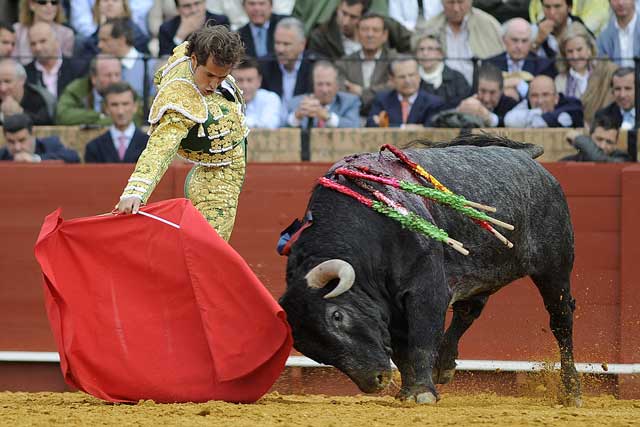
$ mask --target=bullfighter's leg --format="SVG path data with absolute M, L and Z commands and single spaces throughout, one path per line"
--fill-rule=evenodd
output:
M 456 364 L 455 360 L 458 356 L 458 344 L 460 339 L 466 331 L 480 315 L 490 295 L 480 294 L 463 301 L 458 301 L 453 304 L 453 317 L 451 323 L 444 336 L 433 375 L 434 382 L 438 384 L 445 384 L 450 382 L 454 376 Z
M 552 275 L 531 275 L 533 280 L 540 292 L 547 310 L 550 316 L 550 327 L 558 343 L 561 357 L 561 377 L 564 388 L 563 403 L 572 406 L 581 406 L 580 380 L 574 363 L 572 335 L 573 331 L 573 313 L 575 309 L 575 302 L 570 292 L 570 271 L 560 275 L 556 272 Z
M 407 319 L 408 329 L 405 343 L 397 343 L 393 350 L 393 359 L 400 371 L 402 379 L 402 387 L 397 397 L 402 400 L 414 401 L 418 403 L 434 403 L 439 398 L 432 377 L 432 371 L 435 364 L 442 339 L 444 328 L 444 323 L 450 295 L 444 279 L 442 264 L 433 263 L 427 270 L 442 280 L 430 283 L 442 283 L 441 289 L 436 289 L 437 285 L 433 285 L 432 292 L 427 293 L 422 291 L 410 292 L 406 295 L 404 301 L 406 313 L 410 313 Z

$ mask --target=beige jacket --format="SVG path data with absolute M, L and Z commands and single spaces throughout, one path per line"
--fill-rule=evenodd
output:
M 480 59 L 484 59 L 499 54 L 505 50 L 501 34 L 501 28 L 499 22 L 490 15 L 479 9 L 472 7 L 469 13 L 467 22 L 469 33 L 469 41 L 471 50 L 474 56 Z M 446 44 L 446 28 L 447 22 L 443 11 L 425 23 L 419 24 L 416 28 L 416 38 L 421 35 L 426 34 L 437 34 L 441 41 L 445 55 L 447 51 Z

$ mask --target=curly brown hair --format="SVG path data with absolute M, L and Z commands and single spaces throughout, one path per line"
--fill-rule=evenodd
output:
M 223 25 L 205 25 L 204 27 L 191 34 L 188 39 L 187 56 L 195 55 L 199 65 L 205 65 L 210 57 L 217 66 L 235 66 L 244 58 L 245 52 L 244 46 L 238 33 L 233 32 Z

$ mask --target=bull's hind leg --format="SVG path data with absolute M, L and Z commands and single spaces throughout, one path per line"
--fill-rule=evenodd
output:
M 574 363 L 572 334 L 573 330 L 573 314 L 575 307 L 575 301 L 571 295 L 570 288 L 569 272 L 564 274 L 558 273 L 551 275 L 531 275 L 533 280 L 540 292 L 550 317 L 550 327 L 558 343 L 561 357 L 561 377 L 564 390 L 563 403 L 572 406 L 581 406 L 580 380 Z
M 453 304 L 453 317 L 451 323 L 444 336 L 443 341 L 440 347 L 439 354 L 436 365 L 433 371 L 433 379 L 436 384 L 445 384 L 450 382 L 453 378 L 456 365 L 455 360 L 458 355 L 458 344 L 461 337 L 472 324 L 479 316 L 483 309 L 488 299 L 488 295 L 480 294 L 463 301 L 458 301 Z

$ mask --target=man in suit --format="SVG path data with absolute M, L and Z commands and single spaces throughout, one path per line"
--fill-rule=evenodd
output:
M 99 31 L 99 41 L 98 45 L 100 53 L 113 56 L 119 59 L 122 66 L 122 80 L 128 82 L 139 96 L 153 97 L 155 89 L 153 83 L 153 77 L 155 65 L 155 60 L 149 58 L 147 62 L 144 61 L 144 54 L 137 50 L 133 44 L 133 32 L 127 18 L 111 18 L 101 25 Z
M 243 7 L 249 19 L 249 23 L 238 29 L 238 32 L 245 46 L 245 51 L 248 56 L 259 58 L 274 55 L 274 35 L 276 24 L 283 16 L 272 13 L 272 0 L 242 0 Z
M 33 123 L 28 114 L 20 113 L 5 117 L 3 125 L 3 133 L 6 141 L 6 145 L 0 149 L 0 161 L 9 161 L 31 163 L 37 163 L 49 160 L 62 160 L 66 163 L 78 163 L 80 160 L 78 154 L 74 151 L 65 147 L 56 136 L 45 138 L 35 138 L 32 132 Z
M 608 25 L 599 36 L 597 40 L 597 48 L 600 55 L 609 57 L 614 59 L 617 64 L 623 66 L 634 66 L 633 57 L 640 57 L 640 21 L 637 17 L 636 4 L 635 0 L 610 0 L 610 6 L 614 13 L 614 19 L 611 19 Z
M 76 72 L 72 60 L 63 57 L 60 49 L 60 45 L 55 32 L 50 24 L 45 22 L 36 22 L 29 28 L 28 33 L 31 50 L 35 59 L 24 68 L 27 74 L 27 82 L 43 87 L 57 100 L 59 94 L 62 94 L 64 89 L 76 76 Z
M 528 82 L 519 75 L 522 71 L 528 73 L 533 77 L 543 74 L 554 78 L 557 73 L 553 62 L 547 58 L 543 58 L 530 51 L 531 45 L 531 25 L 525 20 L 521 18 L 515 18 L 506 22 L 504 26 L 503 41 L 505 45 L 505 52 L 487 59 L 486 61 L 494 65 L 507 74 L 504 83 L 504 90 L 507 95 L 517 100 L 526 97 L 528 90 Z
M 514 99 L 504 94 L 503 89 L 503 79 L 502 72 L 492 64 L 486 63 L 479 68 L 478 75 L 478 88 L 476 93 L 470 97 L 463 100 L 457 108 L 458 112 L 475 115 L 483 119 L 487 127 L 504 127 L 504 118 L 508 111 L 515 107 L 518 102 Z
M 420 78 L 417 61 L 411 56 L 401 54 L 390 63 L 389 70 L 393 90 L 379 93 L 375 98 L 367 120 L 367 127 L 389 126 L 394 127 L 418 127 L 429 126 L 433 115 L 444 108 L 444 99 L 427 93 L 420 89 Z
M 274 36 L 275 40 L 275 50 L 276 58 L 262 62 L 262 88 L 277 93 L 281 98 L 284 105 L 288 105 L 294 96 L 312 92 L 311 75 L 312 66 L 315 59 L 313 55 L 305 51 L 306 38 L 304 36 L 304 28 L 302 22 L 295 18 L 290 17 L 280 20 L 277 25 Z
M 604 115 L 610 118 L 622 129 L 628 130 L 636 128 L 635 87 L 635 73 L 633 68 L 629 67 L 621 67 L 614 72 L 611 82 L 611 88 L 614 98 L 614 102 L 596 112 L 595 117 Z
M 360 124 L 359 119 L 360 101 L 357 96 L 347 93 L 338 91 L 338 72 L 335 66 L 327 61 L 322 60 L 315 63 L 313 70 L 313 93 L 308 95 L 300 95 L 293 98 L 288 106 L 287 125 L 291 127 L 297 127 L 358 128 Z
M 147 145 L 148 136 L 133 124 L 133 117 L 137 109 L 136 94 L 132 87 L 127 82 L 118 82 L 108 85 L 104 92 L 105 113 L 111 118 L 113 123 L 106 132 L 88 143 L 85 149 L 85 162 L 90 163 L 136 163 L 140 155 Z
M 22 113 L 28 114 L 35 125 L 49 125 L 53 124 L 53 115 L 55 107 L 55 101 L 52 96 L 43 87 L 37 86 L 27 82 L 26 72 L 23 66 L 12 58 L 4 58 L 0 60 L 0 123 L 3 121 L 4 117 L 15 114 Z
M 262 76 L 260 73 L 260 68 L 255 58 L 248 57 L 235 67 L 231 73 L 242 92 L 246 105 L 245 117 L 247 126 L 251 129 L 256 128 L 265 128 L 274 129 L 281 126 L 281 121 L 284 115 L 282 111 L 283 107 L 280 97 L 275 93 L 261 88 Z
M 384 16 L 371 12 L 366 12 L 358 22 L 356 32 L 362 46 L 361 50 L 347 56 L 338 62 L 338 66 L 344 79 L 344 87 L 346 92 L 359 96 L 362 104 L 361 111 L 362 116 L 367 116 L 377 92 L 389 89 L 388 61 L 397 53 L 387 47 L 388 31 L 385 21 Z
M 204 26 L 207 22 L 211 20 L 216 24 L 225 25 L 229 26 L 229 19 L 223 15 L 212 14 L 206 10 L 205 0 L 175 0 L 176 7 L 178 15 L 171 19 L 163 23 L 160 27 L 158 35 L 159 43 L 159 55 L 170 55 L 175 47 L 185 41 L 191 33 Z
M 522 128 L 556 128 L 561 127 L 574 128 L 583 126 L 583 110 L 580 100 L 557 93 L 554 82 L 549 76 L 541 75 L 534 78 L 530 84 L 528 99 L 523 100 L 505 115 L 505 127 Z

